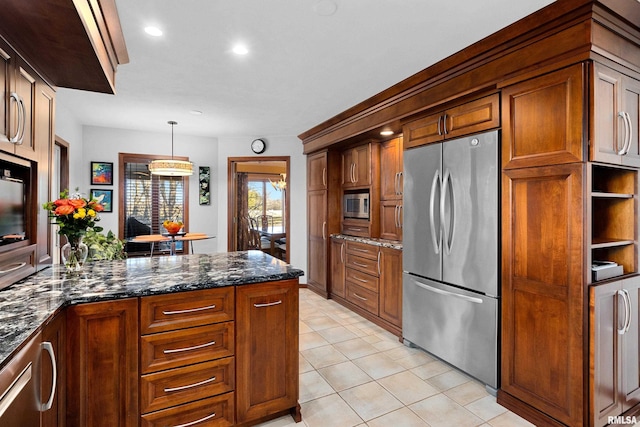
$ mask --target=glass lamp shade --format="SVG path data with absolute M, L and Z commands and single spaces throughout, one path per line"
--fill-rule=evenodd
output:
M 176 160 L 172 159 L 165 159 L 161 160 L 153 160 L 149 165 L 149 170 L 153 175 L 170 176 L 189 176 L 193 174 L 193 163 L 189 161 Z

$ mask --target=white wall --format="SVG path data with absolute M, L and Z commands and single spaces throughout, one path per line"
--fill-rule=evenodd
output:
M 170 127 L 164 132 L 148 132 L 88 126 L 83 126 L 59 103 L 56 112 L 56 134 L 69 143 L 70 161 L 70 190 L 78 189 L 88 195 L 91 188 L 114 189 L 113 213 L 102 213 L 100 225 L 106 230 L 117 232 L 118 226 L 118 152 L 170 155 L 171 144 Z M 209 138 L 181 135 L 177 126 L 174 130 L 174 155 L 188 156 L 195 166 L 211 166 L 211 204 L 204 206 L 198 205 L 198 178 L 196 174 L 189 178 L 189 215 L 190 231 L 204 232 L 217 237 L 211 240 L 194 242 L 194 251 L 198 253 L 227 251 L 227 165 L 228 157 L 256 156 L 249 148 L 254 136 Z M 290 262 L 294 267 L 307 271 L 306 182 L 306 159 L 302 152 L 302 144 L 296 136 L 280 136 L 276 137 L 263 137 L 268 144 L 264 156 L 290 156 L 290 171 L 288 195 L 290 199 Z M 114 185 L 94 187 L 90 185 L 90 161 L 114 162 Z M 306 283 L 306 277 L 302 276 L 301 283 Z
M 231 157 L 290 156 L 290 167 L 289 186 L 287 194 L 290 199 L 290 237 L 289 235 L 290 264 L 295 267 L 307 271 L 307 237 L 306 214 L 306 159 L 302 152 L 302 143 L 296 136 L 259 137 L 266 140 L 267 150 L 261 155 L 255 155 L 250 148 L 250 142 L 257 137 L 245 136 L 247 137 L 218 137 L 218 174 L 217 181 L 225 184 L 219 186 L 217 203 L 218 209 L 218 251 L 227 251 L 227 213 L 228 199 L 227 194 L 228 158 Z M 301 283 L 306 283 L 306 275 L 300 278 Z

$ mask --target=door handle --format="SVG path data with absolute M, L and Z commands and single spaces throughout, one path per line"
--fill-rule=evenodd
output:
M 448 254 L 450 254 L 454 239 L 455 233 L 455 197 L 452 185 L 450 170 L 447 170 L 442 181 L 441 200 L 440 210 L 441 212 L 441 226 L 444 237 L 444 245 Z M 448 230 L 444 220 L 446 212 L 446 205 L 445 203 L 447 194 L 450 194 L 451 201 L 449 215 L 449 225 Z
M 57 384 L 57 364 L 53 347 L 51 342 L 44 342 L 40 345 L 49 354 L 52 365 L 52 383 L 51 387 L 50 396 L 46 403 L 41 404 L 40 412 L 44 412 L 52 408 L 56 390 Z
M 419 287 L 432 292 L 439 294 L 448 296 L 452 296 L 467 301 L 478 304 L 482 304 L 483 300 L 479 298 L 473 297 L 468 296 L 448 291 L 433 287 L 426 284 L 418 281 L 414 279 L 414 283 Z
M 624 306 L 624 319 L 623 323 L 621 327 L 617 329 L 618 335 L 623 335 L 629 331 L 631 319 L 631 308 L 630 297 L 626 289 L 622 289 L 617 291 L 618 296 L 620 297 L 623 302 Z
M 13 137 L 9 136 L 9 142 L 16 144 L 21 144 L 24 133 L 24 129 L 26 112 L 22 98 L 15 92 L 11 92 L 10 96 L 10 100 L 15 101 L 18 109 L 17 112 L 18 117 L 16 133 Z
M 617 116 L 623 118 L 624 128 L 624 139 L 623 143 L 622 148 L 617 151 L 617 155 L 626 155 L 630 148 L 632 137 L 632 126 L 630 117 L 628 113 L 620 111 Z
M 432 181 L 430 197 L 429 206 L 429 222 L 431 233 L 432 241 L 434 248 L 435 253 L 439 255 L 442 241 L 442 229 L 440 226 L 439 229 L 440 234 L 436 239 L 436 231 L 434 214 L 435 208 L 435 192 L 438 187 L 438 183 L 440 180 L 440 171 L 436 170 Z

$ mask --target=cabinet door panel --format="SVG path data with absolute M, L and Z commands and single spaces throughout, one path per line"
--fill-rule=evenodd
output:
M 379 314 L 381 318 L 400 328 L 402 324 L 402 251 L 383 247 L 381 249 L 381 275 L 379 283 L 380 294 L 379 299 Z
M 622 103 L 621 110 L 628 115 L 630 130 L 630 138 L 628 151 L 622 158 L 622 163 L 629 166 L 640 167 L 640 136 L 638 133 L 640 130 L 640 81 L 624 76 L 622 90 Z
M 322 294 L 326 296 L 327 270 L 327 191 L 313 191 L 307 193 L 308 207 L 308 283 L 315 288 Z
M 403 127 L 404 148 L 406 149 L 430 143 L 442 141 L 444 138 L 442 131 L 442 112 L 437 113 L 409 123 Z
M 510 170 L 503 172 L 502 243 L 502 282 L 503 286 L 502 311 L 502 390 L 524 401 L 568 425 L 581 425 L 583 417 L 583 391 L 585 384 L 583 378 L 584 333 L 583 326 L 584 289 L 583 222 L 584 205 L 583 186 L 585 167 L 582 163 L 556 166 Z
M 402 136 L 382 143 L 380 149 L 380 176 L 381 200 L 396 200 L 402 198 Z
M 54 319 L 44 327 L 42 334 L 42 339 L 43 343 L 48 342 L 52 347 L 56 359 L 57 379 L 55 390 L 52 390 L 53 382 L 53 369 L 52 360 L 47 356 L 45 351 L 41 350 L 41 366 L 42 370 L 41 391 L 41 402 L 47 402 L 50 398 L 52 392 L 54 392 L 52 405 L 49 410 L 42 412 L 41 423 L 42 427 L 64 427 L 66 424 L 66 389 L 65 385 L 66 371 L 66 361 L 65 357 L 66 351 L 65 345 L 66 331 L 66 312 L 62 311 L 56 315 Z
M 502 163 L 504 168 L 516 168 L 578 162 L 583 161 L 583 124 L 585 108 L 583 65 L 578 64 L 561 70 L 506 87 L 502 92 L 502 140 L 503 150 Z
M 402 230 L 401 226 L 402 214 L 402 204 L 395 200 L 390 200 L 381 202 L 380 234 L 380 238 L 391 240 L 402 240 Z
M 309 155 L 307 159 L 307 171 L 308 175 L 307 182 L 307 191 L 324 190 L 327 188 L 327 153 L 325 152 Z
M 500 123 L 500 103 L 498 94 L 494 94 L 480 99 L 463 104 L 445 111 L 445 115 L 443 119 L 446 123 L 446 139 L 456 138 L 460 136 L 467 135 L 499 127 Z
M 35 134 L 34 130 L 35 126 L 36 113 L 35 109 L 37 93 L 36 82 L 36 74 L 19 58 L 16 74 L 16 91 L 20 97 L 24 106 L 23 110 L 24 114 L 23 121 L 22 138 L 22 142 L 16 144 L 15 152 L 18 155 L 37 161 L 36 142 L 34 138 Z
M 331 287 L 331 295 L 335 295 L 344 298 L 345 296 L 345 256 L 346 258 L 345 249 L 345 242 L 340 240 L 332 240 L 331 245 L 331 260 L 332 266 L 331 270 L 332 274 Z
M 259 418 L 278 411 L 297 408 L 298 402 L 298 284 L 297 280 L 291 280 L 236 287 L 237 341 L 236 368 L 239 380 L 236 385 L 237 422 L 240 423 Z
M 139 374 L 138 369 L 138 298 L 113 301 L 83 304 L 70 307 L 67 312 L 67 425 L 72 426 L 113 427 L 111 426 L 137 427 L 139 418 L 138 391 Z
M 621 352 L 621 361 L 623 370 L 622 381 L 623 412 L 640 403 L 640 328 L 639 324 L 640 320 L 640 277 L 634 277 L 623 281 L 623 289 L 626 291 L 629 298 L 631 316 L 628 329 L 623 336 Z
M 12 52 L 4 42 L 4 41 L 0 39 L 0 148 L 12 152 L 14 149 L 12 144 L 8 142 L 9 136 L 9 125 L 8 118 L 9 99 L 8 97 L 12 89 L 11 90 L 12 69 L 13 71 L 12 62 L 14 60 L 12 57 Z

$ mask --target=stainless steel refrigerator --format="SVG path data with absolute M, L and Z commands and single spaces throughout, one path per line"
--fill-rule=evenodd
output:
M 499 198 L 498 175 L 498 130 L 439 143 L 430 144 L 406 151 L 404 157 L 403 242 L 403 337 L 406 343 L 423 349 L 485 383 L 490 389 L 498 389 L 498 324 L 499 302 L 498 271 L 498 202 Z

